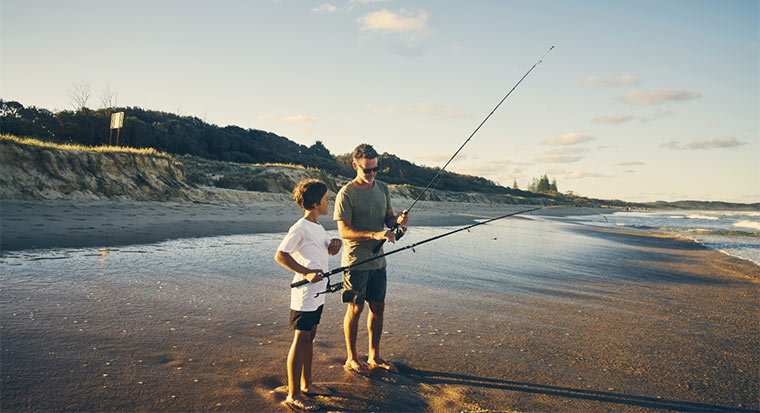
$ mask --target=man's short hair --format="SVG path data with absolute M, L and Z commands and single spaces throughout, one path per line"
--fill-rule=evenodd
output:
M 292 198 L 302 209 L 307 210 L 314 208 L 315 204 L 319 204 L 328 189 L 325 183 L 316 179 L 301 179 L 293 191 Z
M 359 159 L 370 159 L 377 158 L 378 154 L 372 146 L 368 144 L 361 144 L 355 148 L 352 154 L 352 157 L 354 160 Z

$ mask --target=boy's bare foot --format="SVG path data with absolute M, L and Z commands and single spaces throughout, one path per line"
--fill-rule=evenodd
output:
M 398 369 L 390 362 L 380 359 L 374 360 L 368 360 L 368 366 L 373 369 L 378 368 L 385 370 L 392 373 L 398 373 Z
M 313 384 L 306 388 L 302 388 L 301 393 L 307 396 L 327 396 L 332 395 L 332 391 L 325 387 L 319 386 Z
M 348 360 L 344 366 L 344 370 L 363 376 L 369 376 L 369 371 L 366 363 L 356 360 Z
M 291 409 L 295 411 L 306 411 L 308 412 L 320 410 L 320 406 L 310 400 L 304 399 L 300 397 L 292 398 L 289 395 L 282 403 Z

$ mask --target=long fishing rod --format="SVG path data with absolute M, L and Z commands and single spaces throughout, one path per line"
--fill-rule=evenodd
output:
M 454 154 L 449 159 L 445 164 L 417 197 L 409 208 L 404 211 L 408 213 L 431 187 L 442 175 L 446 168 L 472 138 L 500 106 L 511 94 L 530 73 L 536 66 L 540 64 L 545 57 L 555 46 L 551 46 L 547 52 L 531 67 L 513 87 L 501 100 L 469 136 Z M 405 228 L 401 227 L 396 223 L 391 229 L 395 233 L 396 239 L 400 239 L 405 234 Z M 386 241 L 382 239 L 373 250 L 373 253 L 377 253 Z
M 329 276 L 337 274 L 358 266 L 408 249 L 413 249 L 418 246 L 447 236 L 498 220 L 517 215 L 542 209 L 548 207 L 542 206 L 541 207 L 533 208 L 503 215 L 470 225 L 442 234 L 420 241 L 410 245 L 390 251 L 386 253 L 363 260 L 350 265 L 337 268 L 321 274 L 323 278 L 328 278 L 327 286 L 325 291 L 315 294 L 317 295 L 336 291 L 343 288 L 342 282 L 330 284 Z M 311 282 L 305 279 L 291 284 L 291 288 L 300 287 Z

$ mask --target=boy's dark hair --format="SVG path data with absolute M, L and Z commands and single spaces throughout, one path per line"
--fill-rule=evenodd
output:
M 361 144 L 355 148 L 352 154 L 352 159 L 370 159 L 377 158 L 378 154 L 372 146 L 368 144 Z
M 307 210 L 314 208 L 315 204 L 319 204 L 321 202 L 322 198 L 328 190 L 327 185 L 322 181 L 315 179 L 301 179 L 293 191 L 292 198 L 302 209 Z

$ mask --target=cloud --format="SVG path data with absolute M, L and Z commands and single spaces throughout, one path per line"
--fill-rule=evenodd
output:
M 460 112 L 455 108 L 450 106 L 442 105 L 435 105 L 420 103 L 421 104 L 416 104 L 412 110 L 413 113 L 417 113 L 426 114 L 439 117 L 446 118 L 458 118 L 468 116 L 465 114 Z
M 378 113 L 389 114 L 394 112 L 394 107 L 390 105 L 382 107 L 375 107 L 374 105 L 368 104 L 362 107 L 363 110 L 374 113 Z
M 727 148 L 736 148 L 747 144 L 747 142 L 740 141 L 736 138 L 732 136 L 726 136 L 722 138 L 710 139 L 696 140 L 684 146 L 681 145 L 679 141 L 671 141 L 660 145 L 661 148 L 665 148 L 673 150 L 683 150 L 687 149 L 696 150 L 722 149 Z
M 312 12 L 317 13 L 333 13 L 339 11 L 339 9 L 331 4 L 327 3 L 326 3 L 324 4 L 323 4 L 318 7 L 312 9 Z
M 586 85 L 593 86 L 609 86 L 632 85 L 637 85 L 641 82 L 639 80 L 636 76 L 628 75 L 623 75 L 611 80 L 603 80 L 593 76 L 588 77 L 582 82 Z
M 570 155 L 544 155 L 535 159 L 538 163 L 571 163 L 579 161 L 585 158 L 584 156 Z
M 616 164 L 619 166 L 636 166 L 645 165 L 645 163 L 640 161 L 631 161 L 627 162 L 623 162 Z
M 376 32 L 383 34 L 393 33 L 402 34 L 424 33 L 430 31 L 427 21 L 429 16 L 426 11 L 421 9 L 415 13 L 401 9 L 397 14 L 384 9 L 379 11 L 373 12 L 357 19 L 361 26 L 360 31 Z
M 295 116 L 290 116 L 282 118 L 279 119 L 280 122 L 289 123 L 299 123 L 306 124 L 315 122 L 317 119 L 314 117 L 307 116 L 301 115 L 293 115 Z
M 585 148 L 575 147 L 560 147 L 549 151 L 547 154 L 558 155 L 576 155 L 586 153 L 589 151 Z
M 473 163 L 458 165 L 457 164 L 456 171 L 463 174 L 485 177 L 491 179 L 505 173 L 507 168 L 513 163 L 508 160 L 496 160 L 494 161 Z
M 358 4 L 363 5 L 375 3 L 380 3 L 388 1 L 386 0 L 350 0 L 350 3 L 353 4 Z
M 594 137 L 578 134 L 580 133 L 568 133 L 558 137 L 546 139 L 542 144 L 553 145 L 573 145 L 589 141 L 596 140 L 596 138 Z
M 607 178 L 612 177 L 601 173 L 587 172 L 574 171 L 569 173 L 564 177 L 567 179 L 573 179 L 594 178 Z
M 638 105 L 653 104 L 658 104 L 669 101 L 689 101 L 701 97 L 701 94 L 685 90 L 669 89 L 651 89 L 647 91 L 633 91 L 621 97 L 620 99 L 625 102 Z
M 737 138 L 730 136 L 726 136 L 722 138 L 699 140 L 695 141 L 685 146 L 689 149 L 707 149 L 728 148 L 732 148 L 741 146 L 747 144 L 747 142 L 738 141 Z
M 605 123 L 618 125 L 632 120 L 637 119 L 637 117 L 633 116 L 600 116 L 592 119 L 592 123 Z

